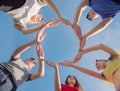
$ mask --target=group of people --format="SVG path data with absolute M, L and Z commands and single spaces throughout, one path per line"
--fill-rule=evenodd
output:
M 58 91 L 84 91 L 84 90 L 81 85 L 77 79 L 74 75 L 69 75 L 66 79 L 65 84 L 61 84 L 60 79 L 59 73 L 59 69 L 58 65 L 70 67 L 74 68 L 80 71 L 81 72 L 99 79 L 111 82 L 114 84 L 116 91 L 120 91 L 120 53 L 107 46 L 103 44 L 100 44 L 85 48 L 84 47 L 88 38 L 105 29 L 112 21 L 115 16 L 120 10 L 120 0 L 82 0 L 82 1 L 77 8 L 76 11 L 74 19 L 73 24 L 67 20 L 63 18 L 54 4 L 51 0 L 16 0 L 12 1 L 8 0 L 0 0 L 0 10 L 10 15 L 13 19 L 15 28 L 19 30 L 23 33 L 26 34 L 30 34 L 34 32 L 39 31 L 38 32 L 35 39 L 17 48 L 11 56 L 10 60 L 7 62 L 0 63 L 0 91 L 16 91 L 19 86 L 24 82 L 33 80 L 38 78 L 44 76 L 45 71 L 44 69 L 44 65 L 45 63 L 54 68 L 54 76 L 55 90 Z M 45 38 L 46 34 L 44 30 L 48 27 L 50 27 L 60 24 L 58 23 L 63 23 L 66 25 L 71 27 L 74 31 L 76 35 L 80 42 L 80 46 L 78 52 L 73 61 L 71 61 L 65 60 L 64 62 L 54 63 L 53 61 L 45 60 L 44 57 L 44 51 L 41 44 L 41 41 Z M 107 59 L 102 59 L 96 60 L 96 64 L 95 65 L 98 70 L 103 70 L 102 74 L 100 74 L 91 70 L 81 67 L 76 64 L 81 58 L 83 54 L 87 53 L 88 52 L 95 51 L 97 50 L 102 50 L 109 54 L 110 58 L 106 60 Z M 82 30 L 78 24 L 83 12 L 87 7 L 91 7 L 91 8 L 90 12 L 86 15 L 89 20 L 93 20 L 99 17 L 100 16 L 102 17 L 102 21 L 92 28 L 89 32 L 84 35 L 82 35 Z M 28 71 L 30 70 L 35 66 L 36 62 L 35 58 L 28 58 L 24 60 L 24 63 L 21 58 L 21 54 L 29 48 L 36 43 L 36 50 L 39 61 L 38 62 L 39 66 L 38 67 L 38 71 L 32 74 Z M 39 25 L 39 24 L 43 19 L 43 17 L 41 13 L 40 14 L 40 9 L 47 5 L 55 12 L 59 19 L 57 20 L 52 20 Z M 34 24 L 36 23 L 38 25 L 30 28 L 27 27 L 28 24 Z

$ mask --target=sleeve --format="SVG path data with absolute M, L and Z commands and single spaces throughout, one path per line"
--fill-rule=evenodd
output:
M 28 79 L 25 81 L 33 81 L 30 79 L 32 74 L 29 74 Z
M 12 55 L 9 61 L 14 61 L 19 59 L 21 58 L 14 58 Z

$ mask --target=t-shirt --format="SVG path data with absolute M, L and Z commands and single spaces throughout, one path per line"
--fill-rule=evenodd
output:
M 104 76 L 109 80 L 107 81 L 113 82 L 113 78 L 114 74 L 115 71 L 120 68 L 120 54 L 119 52 L 119 56 L 113 57 L 112 60 L 108 60 L 107 65 L 107 66 L 103 71 Z
M 2 63 L 3 66 L 10 72 L 17 87 L 18 87 L 24 82 L 28 80 L 31 75 L 27 69 L 27 68 L 24 62 L 23 62 L 20 58 L 15 60 L 11 60 L 8 62 Z
M 15 25 L 20 25 L 18 26 L 26 27 L 26 23 L 27 25 L 32 16 L 36 15 L 36 13 L 37 15 L 40 9 L 41 8 L 47 4 L 45 4 L 41 1 L 43 0 L 26 0 L 25 4 L 21 7 L 17 9 L 15 9 L 11 11 L 7 12 L 7 13 L 13 17 Z
M 80 91 L 78 88 L 72 87 L 68 85 L 62 84 L 61 85 L 62 91 Z
M 120 3 L 116 3 L 111 0 L 90 0 L 89 5 L 91 8 L 95 10 L 95 12 L 99 14 L 103 19 L 107 17 L 114 17 L 116 14 L 117 13 L 120 11 Z

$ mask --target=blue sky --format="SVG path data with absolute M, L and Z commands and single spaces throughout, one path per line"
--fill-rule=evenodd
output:
M 63 24 L 59 24 L 59 25 L 54 27 L 48 28 L 46 29 L 47 35 L 43 42 L 42 43 L 43 48 L 45 52 L 45 59 L 54 61 L 56 63 L 65 60 L 63 59 L 73 60 L 78 50 L 79 46 L 79 42 L 73 31 L 70 27 L 66 26 Z M 0 47 L 0 62 L 7 62 L 14 51 L 17 47 L 35 38 L 37 32 L 29 35 L 25 35 L 21 33 L 21 32 L 14 28 L 12 18 L 8 15 L 7 14 L 0 11 L 0 31 L 1 29 L 0 38 L 1 36 L 0 41 L 1 42 Z M 61 83 L 64 83 L 65 80 L 67 75 L 71 74 L 76 76 L 80 82 L 83 87 L 85 91 L 114 91 L 114 89 L 113 85 L 109 83 L 109 84 L 105 82 L 92 77 L 86 75 L 74 69 L 66 67 L 61 67 L 60 65 L 59 69 L 60 71 Z M 120 50 L 120 41 L 119 43 L 120 37 L 120 21 L 119 23 L 120 18 L 120 14 L 118 14 L 114 19 L 114 20 L 105 30 L 98 34 L 97 34 L 89 39 L 88 40 L 85 47 L 86 47 L 100 43 L 103 43 L 107 45 L 116 50 Z M 31 82 L 24 83 L 17 91 L 54 91 L 54 73 L 53 69 L 49 66 L 45 64 L 45 76 Z M 69 21 L 73 22 L 73 19 L 76 8 L 81 1 L 81 0 L 70 0 L 62 0 L 56 1 L 58 0 L 52 0 L 55 4 L 64 18 L 68 19 Z M 84 55 L 80 61 L 77 64 L 83 67 L 93 70 L 97 72 L 97 71 L 94 65 L 95 61 L 95 59 L 103 58 L 107 58 L 110 56 L 102 51 L 95 51 L 97 52 L 92 52 Z M 101 18 L 98 19 L 92 22 L 88 21 L 85 17 L 87 12 L 88 12 L 89 8 L 82 14 L 81 20 L 79 24 L 81 27 L 83 35 L 84 34 L 90 30 L 93 26 L 100 21 L 101 21 Z M 49 20 L 57 19 L 57 17 L 53 11 L 50 8 L 46 6 L 39 11 L 43 14 L 45 22 Z M 35 50 L 35 45 L 28 50 L 21 56 L 24 59 L 30 57 L 34 57 L 37 59 L 36 51 Z M 37 71 L 37 66 L 31 71 L 33 72 Z

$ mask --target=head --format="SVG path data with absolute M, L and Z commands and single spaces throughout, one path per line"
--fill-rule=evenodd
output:
M 106 66 L 106 64 L 107 60 L 103 59 L 98 59 L 100 60 L 96 60 L 96 64 L 95 65 L 98 70 L 103 70 Z
M 92 8 L 88 13 L 86 18 L 89 20 L 94 20 L 98 18 L 99 16 Z
M 72 75 L 68 75 L 66 79 L 65 84 L 69 85 L 73 87 L 75 87 L 81 89 L 82 89 L 82 88 L 79 82 L 76 77 Z
M 29 22 L 29 24 L 33 24 L 41 22 L 43 20 L 43 16 L 39 13 L 35 14 L 37 15 L 32 16 Z
M 28 69 L 29 70 L 30 70 L 35 66 L 36 62 L 37 61 L 33 58 L 29 58 L 24 61 L 24 62 L 26 65 Z

